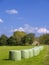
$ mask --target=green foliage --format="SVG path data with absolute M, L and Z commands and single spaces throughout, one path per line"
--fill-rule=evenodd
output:
M 24 32 L 16 31 L 15 33 L 14 31 L 13 37 L 15 38 L 17 45 L 22 45 L 22 40 L 21 42 L 22 38 L 27 34 Z
M 34 33 L 30 33 L 28 34 L 24 32 L 20 31 L 22 32 L 19 31 L 15 31 L 17 32 L 14 32 L 12 36 L 8 38 L 7 36 L 3 35 L 1 35 L 0 40 L 0 46 L 5 45 L 11 45 L 11 46 L 15 45 L 13 46 L 18 45 L 32 45 L 34 41 L 39 41 L 40 44 L 49 44 L 49 34 L 44 34 L 39 37 L 35 37 L 35 34 Z
M 4 35 L 3 34 L 0 38 L 0 45 L 7 45 L 7 41 L 8 37 Z
M 19 31 L 15 31 L 17 32 L 14 32 L 12 36 L 8 38 L 4 35 L 3 34 L 0 38 L 0 45 L 12 45 L 10 46 L 17 45 L 31 45 L 32 44 L 34 40 L 35 34 L 31 33 L 27 34 L 25 32 Z
M 34 41 L 35 35 L 32 33 L 30 33 L 28 34 L 22 38 L 22 41 L 23 45 L 32 45 L 33 41 Z
M 49 44 L 49 34 L 45 34 L 39 37 L 39 42 L 42 44 Z
M 16 33 L 15 31 L 13 35 L 16 39 L 17 37 L 17 36 L 22 38 L 23 37 L 27 34 L 26 33 L 22 31 L 16 31 Z
M 16 41 L 14 37 L 11 36 L 7 41 L 9 43 L 6 45 L 11 45 L 12 46 L 16 45 Z

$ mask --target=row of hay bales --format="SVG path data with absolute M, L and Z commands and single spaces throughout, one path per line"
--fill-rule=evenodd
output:
M 10 50 L 9 53 L 9 59 L 14 60 L 21 60 L 23 58 L 31 58 L 31 57 L 39 55 L 40 51 L 43 50 L 43 46 L 37 46 L 39 47 L 30 48 L 32 49 L 20 50 Z

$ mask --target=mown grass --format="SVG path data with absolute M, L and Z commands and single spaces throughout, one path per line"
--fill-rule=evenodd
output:
M 40 52 L 40 54 L 38 56 L 27 59 L 22 59 L 21 61 L 17 61 L 9 60 L 9 50 L 17 50 L 15 49 L 19 50 L 24 49 L 32 48 L 32 46 L 0 46 L 0 65 L 43 65 L 44 63 L 44 59 L 46 54 L 47 48 L 47 46 L 45 46 L 44 50 Z
M 47 52 L 46 50 L 45 56 L 43 60 L 43 65 L 49 65 L 49 46 L 47 46 Z

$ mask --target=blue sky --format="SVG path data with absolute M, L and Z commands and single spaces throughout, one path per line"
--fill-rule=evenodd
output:
M 4 34 L 8 36 L 11 36 L 15 30 L 16 31 L 19 30 L 19 31 L 23 31 L 29 33 L 35 33 L 36 35 L 40 35 L 44 33 L 49 33 L 49 0 L 0 0 L 0 35 Z

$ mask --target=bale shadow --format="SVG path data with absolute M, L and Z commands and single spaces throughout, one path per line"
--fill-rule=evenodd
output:
M 12 60 L 10 59 L 6 58 L 8 59 L 4 59 L 2 60 L 8 61 Z

